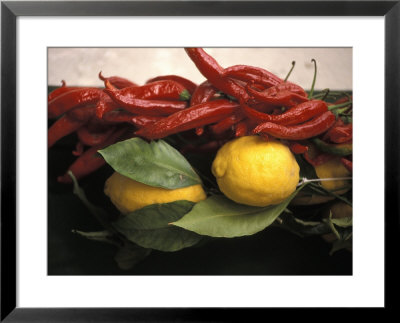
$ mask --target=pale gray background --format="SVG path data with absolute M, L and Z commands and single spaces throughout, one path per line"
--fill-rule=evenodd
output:
M 175 74 L 186 77 L 197 83 L 203 82 L 204 78 L 197 70 L 195 66 L 182 48 L 48 48 L 48 85 L 59 85 L 63 79 L 68 85 L 89 86 L 100 86 L 104 84 L 96 77 L 101 70 L 106 77 L 116 75 L 127 78 L 142 85 L 147 79 L 158 75 Z M 290 77 L 291 81 L 297 83 L 306 89 L 310 88 L 313 79 L 314 67 L 311 61 L 312 58 L 316 59 L 318 71 L 316 89 L 347 90 L 352 90 L 352 48 L 204 48 L 224 67 L 239 64 L 246 64 L 264 68 L 284 78 L 291 67 L 291 62 L 296 60 L 296 66 Z

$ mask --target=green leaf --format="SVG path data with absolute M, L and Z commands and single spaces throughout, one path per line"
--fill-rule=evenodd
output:
M 213 237 L 224 237 L 229 238 L 250 235 L 254 234 L 264 229 L 273 223 L 278 216 L 284 211 L 289 203 L 301 188 L 292 193 L 284 202 L 273 206 L 265 207 L 256 207 L 238 204 L 222 195 L 217 195 L 211 196 L 205 200 L 198 203 L 194 206 L 192 210 L 179 220 L 170 224 L 201 234 Z
M 194 203 L 189 201 L 182 200 L 163 204 L 153 204 L 135 211 L 121 218 L 113 223 L 114 228 L 123 235 L 130 241 L 135 243 L 145 248 L 149 248 L 164 251 L 176 251 L 193 245 L 201 240 L 201 236 L 181 228 L 169 225 L 169 223 L 178 220 L 192 209 Z
M 151 253 L 151 249 L 146 249 L 129 242 L 127 242 L 119 249 L 114 258 L 119 268 L 123 270 L 128 270 L 132 268 Z
M 162 140 L 157 141 L 153 141 L 149 143 L 139 138 L 132 138 L 109 146 L 99 152 L 110 166 L 117 172 L 129 178 L 151 186 L 173 189 L 190 186 L 202 183 L 200 178 L 193 169 L 187 160 L 174 148 Z

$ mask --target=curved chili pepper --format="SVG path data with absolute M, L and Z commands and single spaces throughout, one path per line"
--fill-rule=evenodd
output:
M 274 86 L 262 91 L 259 91 L 251 87 L 250 83 L 246 87 L 246 89 L 251 96 L 260 101 L 263 102 L 276 105 L 290 107 L 306 101 L 308 100 L 307 95 L 304 90 L 297 86 L 293 86 L 293 83 L 284 83 Z
M 242 105 L 243 110 L 246 115 L 250 118 L 256 121 L 261 122 L 271 122 L 283 125 L 290 125 L 299 124 L 304 122 L 327 111 L 328 111 L 327 105 L 324 101 L 318 100 L 311 100 L 299 104 L 293 107 L 287 111 L 280 114 L 274 115 L 263 113 L 251 108 L 246 105 Z
M 76 108 L 97 103 L 100 98 L 102 94 L 102 90 L 97 88 L 82 88 L 70 91 L 56 97 L 48 103 L 48 118 L 54 118 L 59 116 L 66 112 Z
M 210 101 L 218 91 L 209 81 L 205 81 L 199 85 L 195 90 L 192 95 L 190 103 L 191 106 L 196 105 Z
M 107 80 L 114 86 L 118 89 L 122 89 L 127 87 L 131 87 L 138 86 L 137 84 L 127 79 L 117 76 L 105 77 L 103 76 L 101 70 L 98 75 L 100 80 L 105 81 Z
M 324 141 L 328 140 L 334 143 L 338 143 L 338 144 L 347 142 L 351 140 L 352 138 L 353 128 L 352 123 L 345 124 L 342 120 L 341 118 L 338 118 L 336 122 L 332 128 L 324 135 Z
M 149 139 L 159 139 L 179 132 L 188 130 L 203 126 L 220 121 L 233 113 L 238 109 L 239 105 L 224 99 L 219 99 L 209 102 L 203 103 L 175 113 L 139 130 L 134 134 Z
M 293 152 L 291 153 L 298 154 L 303 154 L 307 152 L 309 148 L 308 147 L 308 146 L 301 144 L 297 142 L 292 142 L 292 141 L 288 143 L 289 149 Z
M 150 83 L 146 84 L 142 86 L 128 87 L 123 89 L 117 89 L 107 80 L 105 80 L 105 84 L 106 88 L 104 91 L 108 93 L 112 91 L 113 95 L 112 98 L 117 97 L 118 101 L 122 101 L 128 103 L 133 99 L 154 99 L 179 101 L 186 101 L 190 99 L 190 94 L 186 88 L 179 83 L 172 80 L 163 80 Z
M 258 83 L 267 87 L 274 86 L 284 82 L 283 80 L 276 75 L 262 68 L 246 65 L 235 65 L 224 69 L 223 74 L 224 77 L 234 77 L 240 80 L 247 82 L 254 80 L 255 83 Z
M 246 91 L 244 87 L 230 79 L 222 76 L 224 70 L 217 62 L 214 58 L 209 55 L 201 48 L 185 48 L 185 51 L 201 73 L 206 79 L 218 89 L 228 95 L 232 96 L 240 101 L 247 102 L 250 98 Z
M 135 115 L 129 112 L 125 111 L 114 111 L 116 110 L 105 113 L 101 119 L 111 124 L 126 123 L 131 123 L 132 125 L 132 119 Z
M 81 88 L 82 87 L 70 87 L 66 86 L 66 83 L 63 79 L 62 82 L 62 86 L 54 90 L 50 93 L 49 92 L 48 98 L 48 102 L 61 95 L 67 92 Z
M 94 146 L 98 145 L 106 140 L 114 132 L 115 128 L 116 127 L 112 127 L 102 132 L 92 132 L 85 126 L 81 127 L 77 130 L 77 135 L 79 139 L 80 142 L 87 146 Z
M 298 125 L 290 126 L 286 126 L 280 125 L 270 122 L 266 122 L 259 125 L 253 130 L 253 134 L 261 133 L 265 133 L 272 136 L 276 138 L 292 140 L 302 140 L 317 136 L 328 130 L 335 122 L 335 116 L 332 112 L 328 111 L 324 113 L 305 123 Z
M 311 164 L 313 166 L 318 166 L 327 162 L 337 157 L 333 156 L 335 155 L 324 153 L 320 154 L 314 157 L 311 157 L 308 150 L 303 155 L 303 156 L 307 162 Z
M 121 98 L 117 92 L 113 90 L 105 89 L 103 90 L 111 96 L 114 101 L 116 102 L 125 110 L 132 113 L 150 116 L 154 116 L 169 115 L 182 110 L 187 107 L 187 103 L 182 101 L 151 100 L 146 100 L 142 99 L 130 98 L 128 101 L 125 96 Z
M 115 110 L 121 107 L 119 106 L 121 105 L 117 104 L 114 100 L 112 100 L 110 96 L 104 93 L 104 94 L 97 103 L 96 106 L 96 115 L 99 119 L 103 118 L 103 115 L 107 113 Z
M 229 116 L 223 119 L 217 123 L 213 125 L 210 126 L 210 129 L 214 134 L 219 135 L 230 129 L 236 124 L 241 121 L 244 117 L 242 114 L 237 113 Z
M 81 127 L 87 122 L 85 121 L 80 121 L 70 117 L 67 115 L 63 115 L 63 116 L 53 123 L 48 130 L 48 148 L 51 148 L 57 141 L 66 136 L 72 133 L 77 130 Z
M 135 116 L 131 118 L 132 123 L 138 127 L 142 127 L 147 126 L 156 122 L 157 121 L 161 120 L 163 117 L 159 116 L 149 116 L 141 115 L 139 116 Z
M 161 76 L 155 77 L 146 81 L 146 84 L 158 81 L 165 80 L 171 80 L 176 82 L 180 84 L 186 89 L 188 90 L 190 94 L 193 94 L 196 88 L 197 88 L 197 84 L 183 77 L 176 75 L 165 75 Z
M 123 134 L 127 129 L 123 128 L 116 131 L 109 137 L 101 143 L 88 149 L 80 156 L 76 159 L 74 163 L 70 166 L 68 170 L 72 172 L 76 178 L 76 179 L 80 179 L 86 176 L 95 171 L 101 167 L 106 164 L 104 158 L 99 155 L 97 151 L 106 147 L 118 141 Z M 72 181 L 70 176 L 67 173 L 63 175 L 58 177 L 57 181 L 61 183 L 71 183 Z
M 66 115 L 78 121 L 84 121 L 86 122 L 90 120 L 95 114 L 95 107 L 93 106 L 83 106 L 66 112 Z

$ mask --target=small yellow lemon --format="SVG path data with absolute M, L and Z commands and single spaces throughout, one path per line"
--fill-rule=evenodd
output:
M 122 214 L 126 214 L 149 205 L 159 203 L 166 203 L 181 200 L 186 200 L 194 202 L 198 202 L 205 199 L 206 195 L 201 185 L 196 185 L 175 189 L 167 189 L 151 186 L 135 181 L 116 172 L 115 172 L 106 180 L 104 191 L 106 195 L 110 198 L 112 202 Z
M 347 177 L 351 174 L 345 167 L 342 163 L 339 156 L 330 160 L 320 165 L 314 167 L 317 175 L 319 179 L 328 178 Z M 321 181 L 321 185 L 326 189 L 331 191 L 335 191 L 335 193 L 339 194 L 343 194 L 349 190 L 344 187 L 349 186 L 349 180 L 332 180 L 330 181 Z M 341 190 L 341 188 L 345 188 Z
M 244 136 L 230 141 L 220 148 L 212 164 L 212 172 L 216 178 L 220 190 L 230 199 L 238 203 L 249 205 L 262 207 L 280 203 L 295 191 L 297 185 L 299 180 L 299 166 L 289 148 L 283 144 L 277 141 L 266 141 L 258 136 Z

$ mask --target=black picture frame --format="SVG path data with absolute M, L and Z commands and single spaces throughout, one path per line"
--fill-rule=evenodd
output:
M 247 311 L 252 311 L 251 316 L 257 317 L 263 309 L 238 309 L 216 308 L 212 309 L 176 308 L 42 308 L 18 308 L 16 304 L 17 298 L 16 265 L 16 161 L 16 57 L 17 53 L 16 44 L 16 21 L 19 16 L 383 16 L 385 21 L 385 180 L 385 309 L 390 309 L 394 304 L 390 301 L 391 289 L 396 286 L 395 278 L 390 275 L 390 258 L 396 254 L 396 245 L 388 242 L 399 233 L 399 133 L 398 126 L 400 106 L 400 0 L 394 1 L 98 1 L 2 1 L 1 6 L 1 322 L 83 322 L 96 321 L 100 322 L 171 321 L 214 321 L 241 321 L 243 315 L 248 316 Z

